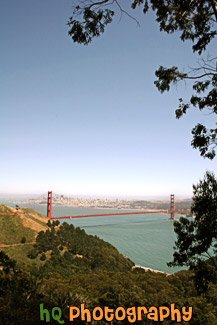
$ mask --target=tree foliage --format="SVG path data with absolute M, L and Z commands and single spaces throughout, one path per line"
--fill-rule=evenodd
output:
M 127 10 L 123 9 L 124 1 L 110 0 L 94 1 L 88 0 L 76 1 L 72 15 L 69 19 L 68 24 L 70 28 L 68 33 L 72 38 L 74 42 L 87 45 L 91 42 L 93 38 L 101 35 L 105 31 L 105 26 L 112 22 L 113 17 L 117 11 L 124 13 L 138 22 L 130 13 L 130 10 L 134 10 L 141 6 L 145 15 L 151 6 L 156 15 L 156 20 L 160 26 L 160 30 L 169 33 L 180 32 L 180 39 L 183 41 L 189 40 L 193 43 L 192 50 L 200 55 L 206 51 L 207 47 L 217 34 L 217 0 L 132 0 L 131 7 Z M 176 111 L 176 118 L 180 118 L 192 106 L 197 108 L 201 111 L 206 109 L 213 114 L 217 114 L 217 56 L 212 56 L 201 60 L 196 68 L 191 69 L 187 72 L 179 71 L 178 67 L 165 68 L 161 65 L 155 73 L 157 78 L 155 84 L 159 91 L 163 93 L 170 90 L 171 85 L 183 80 L 193 80 L 192 95 L 189 101 L 185 103 L 181 97 L 179 100 L 179 105 Z M 191 143 L 192 147 L 200 151 L 201 156 L 213 159 L 215 156 L 215 149 L 217 145 L 217 127 L 209 128 L 199 123 L 192 129 L 193 138 Z
M 34 325 L 42 323 L 39 316 L 39 304 L 42 303 L 50 312 L 53 307 L 59 306 L 63 313 L 61 319 L 64 319 L 66 324 L 69 324 L 69 313 L 68 306 L 75 306 L 80 308 L 82 303 L 91 311 L 98 306 L 102 307 L 107 306 L 112 309 L 121 306 L 126 309 L 135 306 L 145 306 L 148 308 L 152 306 L 168 306 L 172 303 L 181 310 L 182 306 L 193 306 L 193 316 L 190 322 L 193 325 L 204 324 L 215 324 L 216 320 L 216 312 L 217 296 L 216 285 L 212 284 L 204 297 L 197 294 L 194 286 L 191 271 L 182 271 L 170 276 L 145 271 L 141 269 L 130 270 L 126 272 L 108 272 L 105 270 L 91 273 L 85 272 L 66 274 L 56 272 L 55 268 L 48 273 L 34 269 L 34 274 L 27 272 L 26 267 L 20 267 L 15 265 L 14 269 L 9 268 L 9 272 L 5 272 L 6 269 L 0 272 L 0 304 L 1 320 L 2 324 L 23 324 Z M 9 266 L 12 262 L 5 254 L 0 252 L 0 266 L 6 262 Z M 142 324 L 153 324 L 153 321 L 148 319 L 144 316 L 143 320 L 138 323 Z M 79 318 L 74 321 L 75 324 L 87 324 Z M 162 324 L 174 324 L 173 320 L 168 319 Z M 51 317 L 49 324 L 58 324 Z M 120 321 L 113 320 L 112 324 L 116 325 L 120 324 Z M 108 324 L 103 320 L 95 324 Z M 125 320 L 121 324 L 129 324 L 129 321 Z
M 66 223 L 59 225 L 59 221 L 54 221 L 52 224 L 49 219 L 49 229 L 46 231 L 40 231 L 36 239 L 36 243 L 33 249 L 29 252 L 28 256 L 30 259 L 34 259 L 40 256 L 40 260 L 46 262 L 43 266 L 44 270 L 46 273 L 54 271 L 61 274 L 68 274 L 86 272 L 93 272 L 105 270 L 110 271 L 129 271 L 134 264 L 132 261 L 120 254 L 115 247 L 99 238 L 96 236 L 87 235 L 84 230 L 75 227 Z
M 217 180 L 213 174 L 207 171 L 203 179 L 198 184 L 193 186 L 193 191 L 194 195 L 193 198 L 192 211 L 195 216 L 194 221 L 182 218 L 174 224 L 174 228 L 177 235 L 177 239 L 175 245 L 175 251 L 173 255 L 173 262 L 169 263 L 169 266 L 181 266 L 186 265 L 195 270 L 196 274 L 196 281 L 200 290 L 206 290 L 208 286 L 209 281 L 217 281 L 217 259 L 213 256 L 217 254 Z
M 191 106 L 198 108 L 200 111 L 205 110 L 212 114 L 217 114 L 217 71 L 215 66 L 217 57 L 205 60 L 203 59 L 199 63 L 199 67 L 195 69 L 191 69 L 188 73 L 179 72 L 177 67 L 174 67 L 167 69 L 161 66 L 155 73 L 158 79 L 155 84 L 160 92 L 170 91 L 171 84 L 175 84 L 182 80 L 195 80 L 192 87 L 193 93 L 189 102 L 185 103 L 181 97 L 179 100 L 179 106 L 176 110 L 176 118 L 178 119 L 185 114 Z M 201 156 L 212 159 L 215 157 L 215 149 L 217 145 L 217 128 L 212 128 L 210 129 L 199 123 L 192 129 L 193 138 L 191 143 L 192 147 L 200 151 Z

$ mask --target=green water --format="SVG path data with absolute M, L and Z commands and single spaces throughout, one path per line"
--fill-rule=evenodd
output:
M 109 242 L 117 248 L 119 252 L 125 255 L 129 258 L 134 261 L 135 264 L 161 271 L 171 273 L 177 272 L 181 268 L 169 268 L 166 263 L 172 260 L 174 241 L 175 243 L 175 234 L 173 230 L 173 221 L 169 220 L 169 214 L 145 214 L 143 215 L 112 216 L 70 219 L 61 220 L 61 222 L 66 222 L 72 224 L 85 230 L 87 234 L 95 235 Z M 124 212 L 122 210 L 101 210 L 81 208 L 63 207 L 53 206 L 53 217 L 58 216 L 64 216 L 88 214 Z M 38 205 L 30 205 L 27 207 L 31 207 L 42 213 L 46 214 L 46 206 Z

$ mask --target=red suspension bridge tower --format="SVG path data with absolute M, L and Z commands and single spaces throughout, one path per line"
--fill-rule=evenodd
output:
M 171 218 L 169 218 L 175 220 L 175 198 L 174 194 L 171 194 L 170 197 L 170 204 Z
M 48 191 L 47 206 L 47 216 L 48 218 L 52 219 L 52 191 Z

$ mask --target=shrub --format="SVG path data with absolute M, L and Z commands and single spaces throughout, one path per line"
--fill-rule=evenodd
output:
M 41 257 L 40 258 L 41 261 L 45 261 L 46 260 L 46 256 L 45 253 L 42 253 Z
M 22 243 L 26 243 L 26 237 L 22 237 L 21 242 Z

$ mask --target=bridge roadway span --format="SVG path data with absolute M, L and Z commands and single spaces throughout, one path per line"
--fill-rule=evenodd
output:
M 126 212 L 109 213 L 97 214 L 85 215 L 67 216 L 53 217 L 50 219 L 66 219 L 79 218 L 96 217 L 106 216 L 110 216 L 117 215 L 115 216 L 122 215 L 129 215 L 146 214 L 158 214 L 163 213 L 167 214 L 176 213 L 189 213 L 192 211 L 188 210 L 180 210 L 176 211 L 164 210 L 156 211 L 150 211 Z

